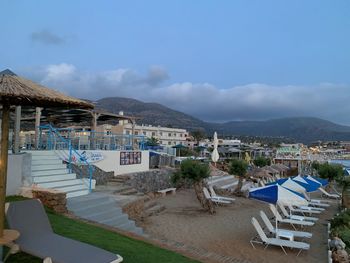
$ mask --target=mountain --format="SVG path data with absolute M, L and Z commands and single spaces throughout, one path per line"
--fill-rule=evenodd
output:
M 330 140 L 334 141 L 343 140 L 350 140 L 350 127 L 336 124 L 326 120 L 312 117 L 296 117 L 292 118 L 275 119 L 264 121 L 233 121 L 221 124 L 219 126 L 222 132 L 227 133 L 240 134 L 263 137 L 267 136 L 276 137 L 284 136 L 282 137 L 292 138 L 299 142 L 308 143 L 319 140 L 324 141 Z
M 119 111 L 123 111 L 125 115 L 130 115 L 140 117 L 141 119 L 137 121 L 140 124 L 145 124 L 166 126 L 170 126 L 176 128 L 185 128 L 191 130 L 199 129 L 203 129 L 206 127 L 206 123 L 198 119 L 184 113 L 176 111 L 157 103 L 147 103 L 139 101 L 134 99 L 129 98 L 111 97 L 107 97 L 99 100 L 95 102 L 96 107 L 106 110 L 113 113 L 119 113 Z
M 157 103 L 147 103 L 128 98 L 112 97 L 97 100 L 95 103 L 97 108 L 101 108 L 111 112 L 116 113 L 123 110 L 125 115 L 132 115 L 140 117 L 139 123 L 155 125 L 168 126 L 180 128 L 185 128 L 189 130 L 204 129 L 209 135 L 216 131 L 221 135 L 243 135 L 265 137 L 282 137 L 291 138 L 299 142 L 308 143 L 319 140 L 325 141 L 330 140 L 334 141 L 341 140 L 350 140 L 350 127 L 336 124 L 326 120 L 310 117 L 305 117 L 285 118 L 262 121 L 234 121 L 223 123 L 208 123 L 184 113 L 176 111 Z

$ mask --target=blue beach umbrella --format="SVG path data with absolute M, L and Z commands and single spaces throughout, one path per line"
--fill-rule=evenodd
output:
M 301 186 L 305 188 L 306 192 L 314 192 L 318 190 L 320 188 L 321 184 L 313 181 L 303 177 L 299 175 L 295 177 L 294 176 L 293 181 L 294 181 L 301 185 Z
M 313 176 L 309 176 L 308 174 L 307 179 L 318 182 L 319 183 L 323 186 L 327 186 L 329 183 L 327 179 L 324 179 L 319 177 Z
M 306 199 L 300 194 L 296 192 L 283 187 L 278 184 L 272 184 L 274 185 L 270 185 L 262 187 L 251 189 L 249 192 L 249 198 L 254 199 L 272 204 L 277 205 L 275 204 L 279 203 L 283 205 L 290 205 L 290 204 L 303 206 L 301 205 L 308 205 L 308 203 Z M 276 224 L 276 231 L 277 229 L 277 218 L 275 214 Z

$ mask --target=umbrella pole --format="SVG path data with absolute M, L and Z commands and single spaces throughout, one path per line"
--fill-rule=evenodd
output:
M 4 104 L 2 110 L 1 136 L 1 141 L 0 164 L 0 237 L 3 237 L 4 223 L 5 202 L 6 192 L 6 180 L 7 174 L 8 152 L 8 146 L 9 124 L 9 119 L 10 107 L 8 104 Z
M 278 229 L 277 214 L 277 204 L 275 204 L 276 211 L 274 212 L 276 213 L 275 216 L 275 226 L 276 232 L 275 230 L 276 234 L 276 238 L 278 234 Z

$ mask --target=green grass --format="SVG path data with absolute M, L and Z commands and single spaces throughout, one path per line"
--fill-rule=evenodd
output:
M 142 241 L 136 240 L 111 231 L 76 220 L 57 214 L 50 210 L 46 209 L 50 221 L 55 233 L 99 247 L 112 252 L 120 254 L 124 258 L 123 262 L 130 263 L 165 262 L 170 263 L 174 262 L 178 263 L 197 262 L 174 252 L 160 248 Z M 10 256 L 7 262 L 15 262 L 38 263 L 43 261 L 22 252 L 11 256 Z M 6 201 L 13 201 L 24 200 L 21 197 L 9 197 Z

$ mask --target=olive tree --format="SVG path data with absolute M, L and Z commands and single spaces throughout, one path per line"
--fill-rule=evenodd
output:
M 210 176 L 210 170 L 208 165 L 197 161 L 189 159 L 182 161 L 179 171 L 175 173 L 172 179 L 174 183 L 178 183 L 182 181 L 186 181 L 193 186 L 198 200 L 203 208 L 211 214 L 215 213 L 214 204 L 204 196 L 203 187 L 206 187 L 206 184 L 204 180 Z
M 238 184 L 236 190 L 235 188 L 235 192 L 238 194 L 241 194 L 242 192 L 243 180 L 246 176 L 247 173 L 248 163 L 242 160 L 234 159 L 230 162 L 229 169 L 230 174 L 235 175 L 237 175 L 239 178 Z

